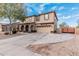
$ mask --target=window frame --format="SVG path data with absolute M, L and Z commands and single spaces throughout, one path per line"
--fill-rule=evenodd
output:
M 44 20 L 47 20 L 49 19 L 49 15 L 50 14 L 45 14 L 44 16 Z M 47 17 L 47 19 L 45 18 Z M 48 15 L 48 16 L 47 16 L 47 15 Z
M 40 21 L 40 16 L 37 16 L 36 19 L 36 21 Z

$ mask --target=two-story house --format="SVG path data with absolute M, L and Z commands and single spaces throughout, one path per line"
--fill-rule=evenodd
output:
M 47 33 L 56 32 L 57 28 L 57 22 L 58 20 L 55 12 L 48 12 L 50 13 L 45 13 L 43 14 L 30 16 L 26 17 L 24 22 L 20 23 L 13 23 L 11 26 L 12 30 L 15 28 L 18 32 L 46 32 Z M 1 29 L 2 27 L 2 31 L 6 31 L 10 29 L 9 27 L 10 25 L 8 24 L 6 25 L 2 25 Z
M 57 28 L 57 22 L 58 20 L 55 12 L 51 12 L 47 13 L 41 14 L 37 16 L 30 16 L 26 18 L 24 22 L 27 27 L 25 29 L 29 31 L 29 32 L 33 31 L 42 32 L 50 32 L 48 33 L 52 32 L 56 32 Z

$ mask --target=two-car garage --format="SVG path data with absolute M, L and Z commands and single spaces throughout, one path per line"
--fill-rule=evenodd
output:
M 48 33 L 54 32 L 54 25 L 50 24 L 42 24 L 41 26 L 37 26 L 36 30 L 37 28 L 37 32 Z

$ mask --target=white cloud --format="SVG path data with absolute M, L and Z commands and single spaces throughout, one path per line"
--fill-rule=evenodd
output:
M 41 14 L 44 9 L 45 6 L 50 4 L 48 3 L 42 3 L 44 4 L 40 4 L 39 8 L 34 9 L 40 14 Z
M 51 3 L 43 3 L 39 6 L 44 7 L 45 5 L 49 5 Z
M 47 3 L 43 4 L 39 4 L 41 5 L 37 8 L 37 7 L 33 9 L 40 14 L 41 14 L 44 9 L 44 6 L 48 4 L 49 3 L 45 4 Z
M 42 8 L 46 6 L 44 5 L 49 5 L 49 3 L 42 3 L 44 4 L 40 4 L 40 8 Z
M 77 15 L 73 15 L 75 16 L 79 16 L 79 14 L 75 14 Z
M 64 6 L 62 6 L 57 9 L 59 10 L 63 10 L 64 8 Z
M 77 26 L 77 22 L 79 19 L 79 14 L 73 14 L 71 15 L 66 16 L 66 15 L 61 16 L 63 15 L 59 16 L 58 15 L 59 22 L 58 20 L 58 24 L 60 24 L 65 21 L 69 24 L 69 26 L 73 27 Z M 58 14 L 60 15 L 62 13 Z M 68 21 L 67 22 L 67 20 L 68 20 Z M 69 21 L 70 21 L 70 22 L 69 23 Z
M 73 10 L 78 9 L 75 7 L 70 8 Z
M 63 16 L 64 19 L 68 19 L 72 17 L 70 16 Z
M 47 4 L 41 4 L 40 7 L 43 7 Z
M 36 7 L 36 4 L 27 4 L 26 7 Z
M 33 8 L 35 12 L 39 13 L 40 15 L 44 9 L 45 6 L 51 4 L 49 3 L 42 3 L 38 6 L 35 4 L 27 4 L 27 5 L 29 8 L 28 7 L 28 12 L 32 12 L 32 10 L 30 8 Z
M 52 10 L 56 10 L 57 6 L 54 6 L 50 9 Z
M 29 12 L 30 12 L 34 11 L 30 8 L 27 8 L 28 13 Z
M 47 5 L 50 3 L 43 3 L 45 4 L 40 4 L 39 9 L 39 10 L 43 10 L 46 4 Z
M 62 16 L 62 14 L 60 13 L 58 13 L 57 16 Z
M 40 14 L 43 12 L 39 11 L 37 12 Z
M 30 7 L 28 8 L 28 12 L 32 12 L 32 9 L 31 8 L 33 8 L 35 12 L 40 13 L 38 14 L 42 13 L 43 9 L 44 11 L 44 6 L 48 4 L 44 3 L 46 4 L 43 3 L 38 6 L 35 4 L 29 4 L 26 6 Z
M 71 16 L 61 16 L 60 19 L 64 19 L 63 20 L 71 18 Z
M 45 10 L 44 9 L 44 7 L 40 7 L 39 11 Z
M 70 27 L 76 27 L 78 25 L 76 24 L 70 24 Z
M 79 17 L 79 14 L 75 14 L 75 15 L 72 16 L 74 17 Z

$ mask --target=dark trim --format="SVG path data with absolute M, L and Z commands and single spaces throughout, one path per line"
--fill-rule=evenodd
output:
M 41 15 L 43 15 L 51 13 L 55 13 L 55 11 L 53 11 L 49 12 L 40 14 Z
M 46 23 L 35 23 L 38 24 L 54 24 L 54 22 L 48 22 Z
M 37 15 L 28 16 L 25 18 L 32 17 L 34 16 L 35 17 L 42 15 L 48 14 L 51 13 L 55 13 L 55 11 L 51 11 L 51 12 L 44 13 Z
M 22 23 L 25 24 L 35 24 L 35 22 L 31 22 L 29 23 Z
M 49 13 L 54 13 L 57 21 L 58 21 L 58 19 L 55 11 L 52 11 L 47 13 L 43 13 L 39 15 L 36 15 L 28 16 L 25 18 L 34 17 L 32 16 L 37 17 L 38 17 L 42 15 L 48 14 L 49 16 Z M 44 19 L 45 19 L 45 18 L 44 17 Z
M 31 15 L 33 16 L 28 16 L 25 18 L 33 17 L 37 16 L 35 15 Z
M 58 20 L 58 16 L 57 18 L 56 12 L 54 12 L 57 22 Z
M 51 25 L 42 25 L 40 26 L 35 26 L 38 27 L 51 27 Z

